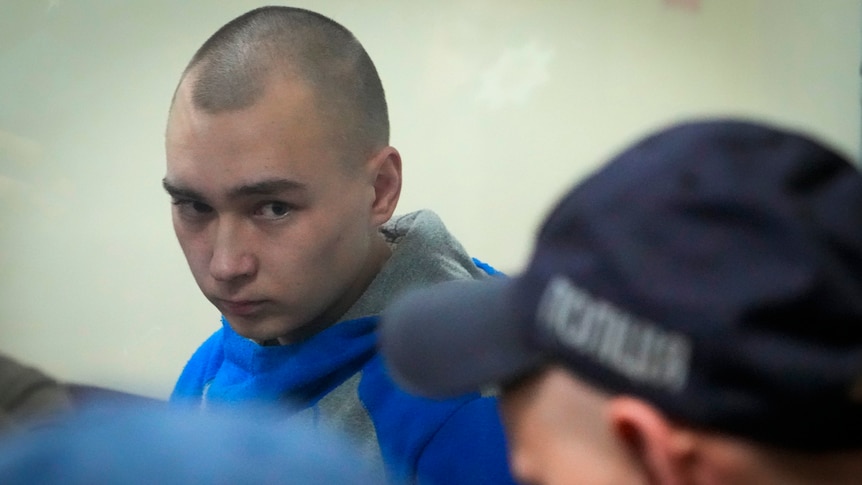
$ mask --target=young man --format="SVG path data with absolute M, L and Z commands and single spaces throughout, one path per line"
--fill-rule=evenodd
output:
M 677 125 L 640 141 L 572 190 L 544 222 L 530 265 L 520 277 L 498 282 L 452 282 L 406 295 L 385 311 L 381 325 L 382 352 L 398 381 L 421 395 L 444 397 L 498 384 L 514 475 L 529 484 L 862 484 L 862 177 L 847 160 L 803 135 L 745 121 L 713 120 Z
M 506 460 L 505 440 L 494 400 L 474 394 L 445 401 L 420 399 L 398 390 L 385 371 L 375 348 L 378 315 L 393 297 L 407 289 L 452 279 L 484 279 L 489 275 L 472 260 L 433 213 L 425 211 L 392 218 L 401 189 L 401 158 L 390 144 L 385 94 L 373 63 L 350 31 L 322 15 L 290 7 L 265 7 L 249 12 L 226 24 L 202 45 L 184 72 L 172 102 L 166 136 L 167 170 L 163 185 L 172 198 L 174 229 L 201 292 L 223 313 L 223 325 L 191 358 L 178 381 L 171 399 L 197 405 L 251 401 L 283 401 L 300 415 L 350 434 L 368 458 L 384 466 L 392 478 L 443 483 L 505 483 L 511 481 Z

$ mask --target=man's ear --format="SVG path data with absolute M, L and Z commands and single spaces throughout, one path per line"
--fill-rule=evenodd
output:
M 611 399 L 608 409 L 608 416 L 612 434 L 643 474 L 645 483 L 652 485 L 686 485 L 692 483 L 691 466 L 695 456 L 695 441 L 691 432 L 676 425 L 667 419 L 659 410 L 642 400 L 627 396 L 618 396 Z
M 387 146 L 376 154 L 369 162 L 368 166 L 372 179 L 374 191 L 374 198 L 371 210 L 372 223 L 376 226 L 381 225 L 390 219 L 396 208 L 400 195 L 402 183 L 402 170 L 400 153 L 393 147 Z

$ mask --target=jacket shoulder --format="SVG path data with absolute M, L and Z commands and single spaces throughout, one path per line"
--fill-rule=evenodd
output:
M 362 381 L 359 386 L 359 394 L 373 421 L 384 460 L 399 479 L 408 479 L 431 483 L 498 484 L 514 483 L 509 472 L 504 435 L 496 405 L 496 398 L 483 397 L 476 393 L 445 400 L 428 399 L 410 394 L 399 388 L 389 376 L 381 356 L 377 355 L 364 369 Z
M 199 346 L 185 365 L 178 379 L 170 398 L 171 401 L 198 401 L 202 398 L 206 384 L 213 378 L 224 360 L 223 333 L 223 328 L 215 332 Z

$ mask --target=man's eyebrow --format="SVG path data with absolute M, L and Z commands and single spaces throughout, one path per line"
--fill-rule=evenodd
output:
M 171 196 L 175 198 L 191 199 L 198 200 L 202 200 L 205 198 L 203 196 L 194 190 L 178 186 L 171 183 L 166 179 L 163 179 L 162 182 L 163 187 L 167 193 Z
M 270 179 L 248 184 L 242 185 L 232 189 L 228 192 L 228 197 L 233 198 L 238 198 L 255 195 L 273 195 L 288 191 L 298 191 L 306 189 L 306 185 L 302 183 L 293 180 L 277 178 L 278 179 Z
M 275 195 L 287 191 L 300 191 L 306 188 L 305 184 L 290 179 L 269 179 L 238 186 L 232 189 L 228 193 L 228 197 L 234 199 L 250 196 L 271 195 Z M 190 199 L 202 201 L 207 200 L 204 196 L 195 190 L 175 185 L 164 178 L 162 184 L 167 193 L 173 197 L 177 198 Z

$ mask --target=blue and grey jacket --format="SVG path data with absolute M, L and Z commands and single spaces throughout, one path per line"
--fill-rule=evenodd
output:
M 223 317 L 222 327 L 200 346 L 187 364 L 174 389 L 171 401 L 200 404 L 253 402 L 260 403 L 284 402 L 285 406 L 295 406 L 295 415 L 346 433 L 370 461 L 378 463 L 395 482 L 450 484 L 498 484 L 513 483 L 507 464 L 505 442 L 494 399 L 475 394 L 447 400 L 424 399 L 404 392 L 392 381 L 376 349 L 378 316 L 388 303 L 406 290 L 447 280 L 467 278 L 480 279 L 496 272 L 490 267 L 470 258 L 433 212 L 421 211 L 394 218 L 381 229 L 393 249 L 392 256 L 362 296 L 337 324 L 304 341 L 284 346 L 262 346 L 235 333 Z

